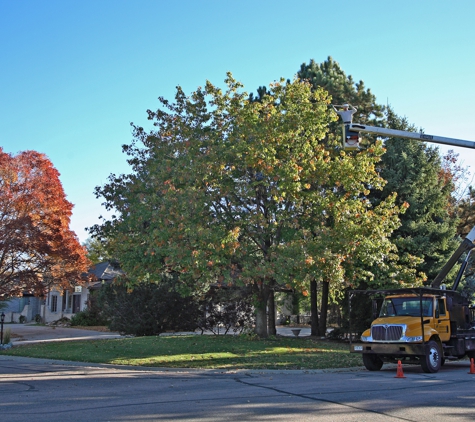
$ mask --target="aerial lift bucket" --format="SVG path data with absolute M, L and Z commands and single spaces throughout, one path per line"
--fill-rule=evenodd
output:
M 355 150 L 359 149 L 359 147 L 360 137 L 359 132 L 349 130 L 349 125 L 342 125 L 343 137 L 343 145 L 345 150 Z

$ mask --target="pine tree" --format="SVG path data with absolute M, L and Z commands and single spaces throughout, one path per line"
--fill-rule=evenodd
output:
M 419 258 L 423 261 L 417 266 L 419 271 L 425 273 L 429 282 L 435 277 L 440 269 L 457 246 L 456 233 L 457 223 L 451 215 L 451 195 L 454 189 L 452 178 L 444 173 L 442 162 L 438 148 L 431 147 L 419 141 L 413 140 L 391 138 L 385 141 L 386 153 L 382 156 L 381 169 L 381 176 L 388 182 L 382 191 L 372 191 L 372 199 L 377 201 L 396 191 L 398 195 L 397 200 L 399 204 L 408 203 L 409 207 L 406 213 L 400 217 L 401 225 L 391 237 L 397 246 L 400 256 L 408 260 L 410 256 Z M 390 106 L 386 114 L 386 126 L 392 129 L 411 131 L 416 131 L 415 127 L 409 124 L 407 120 L 396 115 Z

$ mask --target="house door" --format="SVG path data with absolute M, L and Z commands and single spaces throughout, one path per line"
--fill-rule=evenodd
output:
M 76 313 L 80 312 L 80 305 L 81 295 L 73 295 L 72 312 L 72 313 Z

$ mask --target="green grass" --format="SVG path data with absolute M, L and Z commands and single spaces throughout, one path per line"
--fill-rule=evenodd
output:
M 248 336 L 193 336 L 164 336 L 131 338 L 104 340 L 43 343 L 15 347 L 0 353 L 6 355 L 43 358 L 109 364 L 177 368 L 229 369 L 320 369 L 362 366 L 361 356 L 349 353 L 349 344 L 305 338 L 291 338 L 281 337 L 258 340 Z

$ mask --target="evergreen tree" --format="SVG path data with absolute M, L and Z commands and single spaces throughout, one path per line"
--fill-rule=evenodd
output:
M 303 63 L 300 68 L 297 75 L 301 80 L 306 80 L 310 82 L 314 88 L 321 87 L 328 91 L 332 97 L 332 104 L 339 104 L 348 103 L 357 107 L 358 111 L 354 116 L 354 121 L 364 124 L 381 125 L 384 120 L 384 113 L 385 107 L 377 103 L 375 95 L 367 88 L 362 80 L 356 83 L 351 75 L 347 75 L 341 68 L 339 64 L 330 57 L 326 61 L 320 64 L 316 63 L 314 60 L 310 60 L 309 64 Z M 337 126 L 342 122 L 335 122 Z
M 405 260 L 415 256 L 422 261 L 416 268 L 427 276 L 429 282 L 435 277 L 457 246 L 456 231 L 457 225 L 451 214 L 451 195 L 454 189 L 454 184 L 451 176 L 445 173 L 438 148 L 431 147 L 421 141 L 391 138 L 385 141 L 386 153 L 382 156 L 381 169 L 381 175 L 387 182 L 382 191 L 372 191 L 372 199 L 378 201 L 397 191 L 397 203 L 409 203 L 408 211 L 401 217 L 401 226 L 393 232 L 391 237 L 397 246 L 400 256 Z M 407 120 L 396 115 L 390 106 L 386 114 L 386 126 L 392 129 L 411 131 L 415 131 L 415 127 L 409 124 Z

